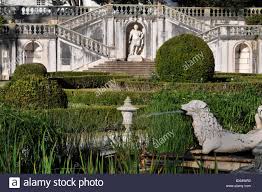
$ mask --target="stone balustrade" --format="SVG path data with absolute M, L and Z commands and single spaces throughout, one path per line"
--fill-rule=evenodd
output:
M 47 16 L 76 16 L 81 15 L 88 12 L 93 10 L 97 8 L 98 7 L 80 7 L 74 6 L 76 7 L 66 6 L 0 6 L 0 15 L 11 16 L 28 16 L 32 15 Z
M 168 19 L 174 20 L 190 27 L 199 31 L 205 31 L 210 29 L 210 26 L 204 23 L 204 22 L 180 12 L 170 7 L 159 5 L 161 6 L 155 5 L 139 5 L 119 4 L 116 4 L 112 5 L 106 5 L 94 10 L 87 13 L 74 18 L 60 24 L 61 25 L 65 28 L 69 29 L 73 29 L 86 24 L 87 23 L 103 17 L 108 15 L 109 16 L 116 16 L 114 17 L 121 16 L 141 16 L 143 17 L 152 16 L 161 17 L 159 16 L 170 18 Z
M 62 23 L 60 23 L 61 27 L 62 25 L 63 27 L 71 30 L 81 26 L 86 25 L 86 24 L 91 22 L 95 20 L 103 17 L 107 15 L 108 13 L 108 9 L 111 6 L 107 5 L 106 6 L 100 7 L 86 13 L 79 16 L 73 18 Z
M 175 7 L 176 10 L 190 16 L 195 17 L 208 17 L 208 18 L 212 17 L 216 18 L 227 17 L 234 17 L 238 16 L 239 13 L 238 13 L 234 10 L 228 8 L 212 7 Z
M 151 5 L 142 5 L 124 4 L 115 4 L 113 5 L 112 6 L 112 14 L 115 15 L 120 15 L 124 16 L 124 15 L 128 16 L 132 15 L 137 16 L 158 16 L 162 14 L 163 16 L 163 6 Z
M 163 13 L 165 16 L 166 17 L 179 22 L 190 27 L 194 29 L 196 29 L 203 32 L 209 30 L 211 28 L 210 25 L 205 24 L 204 21 L 202 21 L 190 16 L 176 10 L 176 9 L 166 6 L 164 6 L 164 13 Z
M 98 8 L 99 7 L 89 7 L 67 6 L 10 6 L 0 5 L 0 15 L 20 15 L 24 16 L 29 15 L 40 15 L 45 16 L 45 15 L 68 16 L 78 16 Z M 249 16 L 256 14 L 262 14 L 262 8 L 245 8 L 238 11 L 229 8 L 213 7 L 171 7 L 174 9 L 189 16 L 196 17 L 210 17 L 217 18 L 226 17 Z M 160 10 L 158 5 L 142 5 L 144 6 L 138 5 L 121 5 L 113 4 L 115 5 L 110 5 L 114 11 L 115 14 L 134 15 L 156 15 Z
M 258 25 L 246 25 L 242 26 L 234 25 L 223 25 L 214 28 L 199 35 L 201 37 L 206 41 L 208 42 L 212 41 L 216 39 L 223 38 L 230 38 L 228 39 L 237 38 L 241 38 L 245 37 L 245 38 L 249 37 L 262 36 L 262 26 Z
M 110 57 L 112 49 L 114 49 L 102 43 L 87 37 L 81 34 L 71 30 L 65 28 L 61 26 L 58 26 L 58 30 L 57 34 L 59 37 L 68 41 L 82 47 L 87 50 L 95 53 L 101 56 L 108 57 Z
M 248 8 L 244 9 L 244 13 L 243 11 L 244 16 L 249 16 L 253 15 L 262 14 L 262 8 Z
M 254 36 L 262 35 L 262 27 L 258 25 L 249 25 L 247 26 L 224 26 L 221 28 L 226 28 L 226 30 L 222 30 L 222 32 L 226 31 L 226 33 L 221 33 L 222 36 L 231 36 L 229 37 L 235 36 L 239 37 Z
M 58 28 L 54 25 L 42 24 L 19 24 L 17 25 L 12 26 L 10 25 L 3 25 L 0 30 L 0 35 L 19 36 L 17 35 L 21 36 L 25 35 L 26 36 L 33 36 L 46 37 L 55 36 L 56 34 L 56 28 Z
M 213 7 L 174 7 L 176 10 L 183 13 L 193 17 L 201 17 L 210 19 L 210 17 L 212 18 L 216 18 L 235 17 L 239 17 L 237 16 L 243 17 L 260 14 L 262 14 L 262 8 L 247 8 L 241 9 L 238 11 L 229 8 Z
M 218 39 L 220 35 L 220 27 L 214 27 L 216 28 L 212 28 L 212 29 L 205 32 L 199 35 L 199 36 L 207 42 L 208 42 Z
M 22 35 L 36 35 L 45 36 L 56 35 L 56 27 L 55 25 L 39 24 L 19 24 L 21 25 L 17 25 L 16 30 L 17 34 Z
M 10 29 L 8 25 L 2 25 L 4 26 L 0 27 L 0 35 L 9 35 L 10 33 Z

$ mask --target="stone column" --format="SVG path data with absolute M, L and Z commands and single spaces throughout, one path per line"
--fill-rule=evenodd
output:
M 115 46 L 115 28 L 114 19 L 113 17 L 109 17 L 108 19 L 107 17 L 107 34 L 106 32 L 107 38 L 107 45 L 113 47 Z
M 257 71 L 258 73 L 262 73 L 262 41 L 260 40 L 258 40 L 258 47 L 257 52 L 258 56 L 257 59 L 258 57 L 257 64 Z
M 11 71 L 12 75 L 15 70 L 17 63 L 18 65 L 17 60 L 18 60 L 17 55 L 17 44 L 16 44 L 17 42 L 16 41 L 18 40 L 14 39 L 10 41 L 12 42 L 11 44 L 12 48 L 11 46 L 11 58 L 10 73 Z
M 56 44 L 56 40 L 54 39 L 50 39 L 48 43 L 48 66 L 47 68 L 48 72 L 54 72 L 56 71 L 57 57 L 56 52 L 57 54 Z
M 153 20 L 152 23 L 152 40 L 151 38 L 152 42 L 152 60 L 156 58 L 156 54 L 158 47 L 158 22 L 155 20 Z
M 157 25 L 158 31 L 157 29 L 158 33 L 158 49 L 165 41 L 165 33 L 164 22 L 164 18 L 160 17 L 160 19 L 159 17 L 157 21 Z

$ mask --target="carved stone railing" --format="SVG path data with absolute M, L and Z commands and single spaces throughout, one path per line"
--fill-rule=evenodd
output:
M 99 7 L 89 7 L 67 6 L 10 6 L 0 5 L 0 14 L 3 15 L 43 15 L 43 16 L 47 15 L 70 16 L 78 16 L 98 8 Z M 195 17 L 210 17 L 214 18 L 227 17 L 248 16 L 256 14 L 262 14 L 262 8 L 256 8 L 258 7 L 251 8 L 247 8 L 241 9 L 237 11 L 233 9 L 228 8 L 214 7 L 173 7 L 173 9 L 190 16 Z M 155 15 L 158 10 L 158 6 L 156 5 L 113 5 L 113 8 L 116 13 L 134 14 Z
M 207 24 L 203 21 L 190 16 L 183 13 L 171 7 L 165 6 L 164 7 L 164 13 L 165 17 L 166 17 L 172 20 L 177 21 L 183 24 L 199 31 L 199 32 L 203 32 L 209 30 L 210 30 L 211 26 Z
M 173 8 L 180 12 L 181 12 L 193 17 L 200 17 L 210 19 L 210 17 L 213 18 L 219 18 L 244 17 L 253 15 L 262 14 L 262 8 L 246 8 L 238 10 L 228 8 L 214 7 L 175 7 Z
M 3 25 L 0 29 L 0 35 L 11 36 L 9 37 L 18 36 L 32 36 L 45 37 L 56 36 L 56 28 L 58 28 L 54 25 L 42 24 L 29 24 L 23 23 L 25 24 L 20 24 L 13 26 L 7 25 Z
M 228 36 L 236 36 L 240 37 L 253 36 L 258 36 L 262 35 L 262 27 L 259 25 L 247 25 L 245 26 L 222 26 L 221 34 L 220 35 L 225 37 Z
M 214 27 L 216 28 L 212 28 L 212 29 L 205 32 L 199 35 L 199 36 L 207 42 L 210 42 L 219 38 L 220 34 L 220 27 Z
M 171 7 L 159 5 L 134 5 L 124 4 L 122 5 L 118 4 L 114 4 L 112 8 L 113 8 L 113 10 L 112 14 L 115 16 L 150 16 L 165 17 L 173 21 L 178 22 L 189 27 L 198 31 L 198 32 L 202 32 L 210 29 L 210 26 L 204 23 L 204 22 L 181 12 Z
M 20 24 L 19 26 L 18 24 L 16 28 L 17 34 L 22 35 L 40 35 L 45 36 L 56 35 L 56 27 L 55 25 L 39 24 Z
M 236 17 L 240 14 L 234 10 L 230 9 L 230 8 L 212 7 L 176 7 L 173 9 L 176 9 L 178 11 L 193 17 L 206 17 L 210 19 L 210 17 L 215 17 L 213 18 L 219 17 L 217 18 L 224 17 Z
M 32 15 L 47 16 L 76 16 L 81 15 L 88 12 L 93 10 L 97 8 L 98 7 L 90 7 L 64 6 L 2 6 L 1 4 L 0 9 L 0 15 L 19 16 L 28 16 Z
M 2 25 L 4 26 L 0 27 L 0 34 L 1 36 L 6 35 L 10 35 L 11 33 L 10 27 L 7 25 Z
M 158 16 L 161 14 L 163 14 L 163 6 L 151 5 L 144 5 L 126 4 L 113 4 L 115 5 L 111 5 L 112 11 L 112 15 L 119 16 L 119 15 L 122 16 Z
M 243 12 L 244 16 L 249 16 L 253 15 L 262 14 L 262 8 L 245 8 Z
M 97 41 L 87 37 L 81 34 L 71 30 L 65 28 L 61 26 L 58 26 L 58 32 L 57 30 L 58 37 L 63 39 L 76 45 L 83 47 L 83 48 L 96 54 L 105 57 L 109 57 L 111 56 L 111 52 L 113 49 L 113 48 L 103 44 L 103 43 Z
M 110 10 L 110 5 L 105 5 L 107 6 L 100 7 L 86 13 L 79 16 L 73 18 L 62 23 L 59 24 L 65 28 L 70 29 L 74 29 L 81 26 L 86 25 L 86 24 L 96 20 L 100 18 L 102 18 L 107 15 Z
M 262 26 L 258 25 L 245 25 L 241 26 L 237 25 L 224 25 L 213 28 L 199 35 L 201 37 L 206 41 L 208 42 L 221 38 L 225 38 L 229 39 L 236 38 L 245 38 L 262 36 Z

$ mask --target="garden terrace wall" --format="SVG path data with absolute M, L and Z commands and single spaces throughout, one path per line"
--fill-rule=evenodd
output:
M 107 83 L 112 80 L 117 79 L 128 78 L 128 76 L 122 75 L 86 75 L 82 76 L 71 76 L 57 77 L 53 77 L 51 78 L 57 80 L 62 87 L 68 89 L 73 89 L 92 88 L 98 88 L 102 87 Z

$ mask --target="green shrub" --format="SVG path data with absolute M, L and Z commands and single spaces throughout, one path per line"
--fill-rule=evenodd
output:
M 211 50 L 204 40 L 200 38 L 190 34 L 184 34 L 173 38 L 164 43 L 159 49 L 157 53 L 156 62 L 156 66 L 157 72 L 161 80 L 167 81 L 184 82 L 182 81 L 199 82 L 205 82 L 212 79 L 214 72 L 214 67 L 215 67 L 213 54 Z
M 56 81 L 53 81 L 46 78 L 32 75 L 30 75 L 12 82 L 5 90 L 4 101 L 7 104 L 11 106 L 23 109 L 38 109 L 61 108 L 67 108 L 67 97 L 65 93 L 61 87 L 60 87 Z
M 14 73 L 12 77 L 12 80 L 17 80 L 25 77 L 26 76 L 31 75 L 42 76 L 42 77 L 46 76 L 47 72 L 47 71 L 46 67 L 42 64 L 38 63 L 34 63 L 30 64 L 25 64 L 17 66 Z
M 128 78 L 128 76 L 122 75 L 87 75 L 83 76 L 67 76 L 59 78 L 54 78 L 52 79 L 56 79 L 63 88 L 70 89 L 92 88 L 98 88 L 102 87 L 108 82 L 114 79 Z
M 145 105 L 149 104 L 151 99 L 153 95 L 153 92 L 142 92 L 122 91 L 105 91 L 98 95 L 97 93 L 98 89 L 90 91 L 91 90 L 66 90 L 66 93 L 68 97 L 68 101 L 71 103 L 81 103 L 87 105 L 100 105 L 113 106 L 122 105 L 128 95 L 131 99 L 133 104 L 136 105 Z
M 262 15 L 258 14 L 260 15 L 253 15 L 245 18 L 245 21 L 247 25 L 262 25 Z

